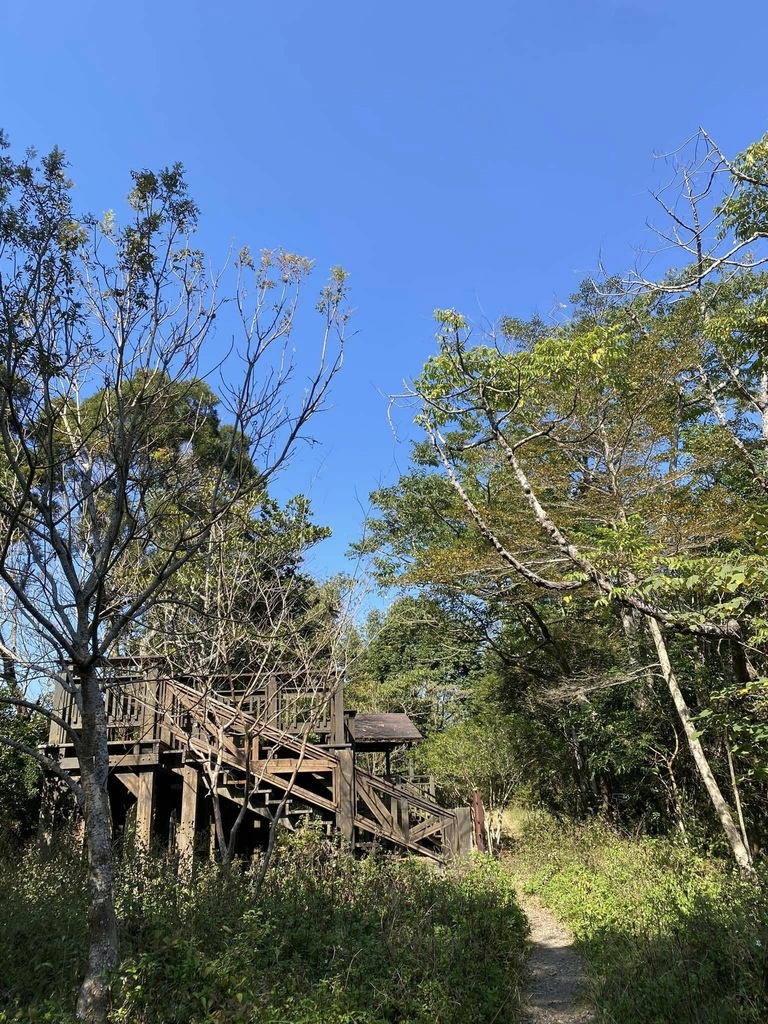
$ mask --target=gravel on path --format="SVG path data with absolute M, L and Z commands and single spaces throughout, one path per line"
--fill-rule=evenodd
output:
M 519 901 L 530 923 L 530 952 L 527 965 L 528 973 L 527 1002 L 523 1015 L 523 1024 L 594 1024 L 594 1014 L 585 1001 L 583 992 L 585 982 L 583 961 L 573 947 L 573 939 L 561 921 L 534 896 L 519 894 Z

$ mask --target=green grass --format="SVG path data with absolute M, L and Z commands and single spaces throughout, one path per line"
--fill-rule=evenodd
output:
M 114 981 L 113 1021 L 134 1024 L 289 1024 L 475 1024 L 516 1021 L 526 929 L 508 874 L 491 860 L 478 856 L 444 874 L 418 861 L 353 861 L 309 832 L 281 852 L 257 901 L 253 896 L 253 875 L 242 869 L 225 881 L 211 865 L 200 866 L 192 883 L 178 881 L 175 863 L 155 857 L 124 862 L 119 879 L 122 960 Z M 69 1022 L 82 969 L 85 946 L 82 863 L 65 853 L 43 864 L 31 853 L 1 865 L 3 881 L 0 897 L 0 1024 L 12 1021 Z
M 508 861 L 514 877 L 527 891 L 535 893 L 571 926 L 578 946 L 588 960 L 591 994 L 598 1009 L 598 1020 L 615 1024 L 749 1024 L 768 1021 L 768 886 L 751 886 L 737 879 L 728 867 L 666 840 L 622 838 L 598 823 L 573 828 L 543 818 L 531 818 L 515 842 Z

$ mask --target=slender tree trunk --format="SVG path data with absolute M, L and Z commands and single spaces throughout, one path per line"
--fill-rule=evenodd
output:
M 86 971 L 77 1002 L 77 1017 L 89 1024 L 102 1024 L 106 1021 L 110 999 L 110 974 L 118 964 L 118 938 L 115 902 L 114 865 L 110 809 L 107 788 L 109 763 L 104 702 L 95 672 L 91 670 L 81 675 L 82 711 L 81 781 L 84 798 L 85 833 L 88 858 L 88 902 L 89 944 Z
M 666 767 L 668 771 L 670 799 L 672 807 L 672 811 L 675 822 L 685 845 L 689 845 L 687 835 L 683 811 L 676 779 L 670 762 Z
M 252 789 L 252 779 L 253 775 L 251 761 L 253 742 L 253 735 L 250 728 L 246 728 L 244 749 L 243 754 L 246 769 L 242 804 L 231 828 L 226 850 L 222 852 L 222 869 L 225 874 L 229 874 L 233 863 L 237 837 L 244 821 L 249 807 L 249 801 Z
M 673 726 L 675 737 L 675 748 L 670 757 L 659 754 L 664 763 L 668 778 L 668 783 L 664 784 L 668 794 L 672 813 L 685 845 L 688 845 L 684 814 L 679 789 L 673 767 L 676 758 L 679 752 L 679 737 L 677 731 Z
M 753 864 L 740 795 L 736 777 L 731 747 L 726 733 L 724 738 L 729 768 L 730 779 L 742 837 L 745 846 L 749 855 L 750 864 Z
M 585 780 L 586 770 L 576 731 L 567 724 L 563 726 L 563 731 L 573 756 L 573 774 L 576 787 L 576 814 L 580 815 L 586 812 L 590 802 L 588 796 L 589 786 Z
M 695 765 L 704 784 L 732 851 L 735 860 L 742 875 L 752 881 L 756 879 L 749 852 L 733 819 L 729 808 L 715 779 L 691 719 L 691 714 L 673 672 L 666 645 L 658 623 L 655 619 L 648 617 L 648 625 L 657 653 L 660 666 L 682 724 Z
M 215 765 L 209 761 L 203 763 L 203 776 L 211 796 L 216 840 L 221 860 L 220 867 L 222 872 L 225 876 L 229 874 L 231 866 L 231 861 L 229 855 L 229 846 L 226 835 L 221 805 L 222 796 L 219 791 L 219 780 L 222 755 L 221 744 L 216 754 Z

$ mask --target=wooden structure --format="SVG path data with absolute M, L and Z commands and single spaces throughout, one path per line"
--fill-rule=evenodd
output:
M 191 859 L 196 850 L 212 856 L 215 846 L 213 800 L 217 802 L 228 830 L 245 803 L 247 810 L 238 834 L 236 853 L 246 855 L 266 844 L 270 826 L 278 813 L 282 825 L 292 830 L 305 815 L 317 815 L 340 832 L 354 850 L 365 850 L 378 843 L 438 860 L 472 849 L 474 837 L 471 808 L 445 809 L 417 781 L 375 776 L 359 767 L 358 754 L 416 741 L 421 736 L 406 715 L 366 716 L 344 711 L 342 683 L 332 686 L 275 674 L 260 678 L 244 675 L 200 682 L 175 673 L 157 659 L 120 659 L 111 662 L 104 681 L 110 761 L 109 791 L 115 831 L 118 836 L 134 813 L 137 841 L 146 847 L 159 842 L 177 849 L 182 859 Z M 77 775 L 78 763 L 70 735 L 53 722 L 45 752 L 65 769 Z M 56 715 L 76 730 L 79 724 L 79 712 L 69 688 L 58 683 L 55 698 Z

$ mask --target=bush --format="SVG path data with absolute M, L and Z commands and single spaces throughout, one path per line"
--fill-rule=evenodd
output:
M 133 858 L 122 864 L 118 885 L 123 957 L 115 978 L 112 1021 L 127 1024 L 244 1024 L 290 1021 L 294 1024 L 445 1024 L 516 1020 L 527 924 L 515 901 L 508 874 L 489 858 L 475 857 L 444 873 L 421 861 L 352 860 L 309 832 L 281 848 L 257 901 L 253 892 L 253 874 L 241 867 L 225 879 L 213 865 L 200 865 L 192 882 L 178 880 L 174 861 L 151 857 Z M 0 992 L 0 1023 L 35 1020 L 69 1022 L 85 946 L 82 867 L 62 855 L 45 865 L 29 854 L 20 866 L 5 865 L 0 912 L 12 927 L 0 940 L 4 969 Z
M 728 868 L 667 840 L 621 838 L 600 822 L 569 828 L 540 816 L 527 827 L 512 853 L 513 874 L 567 921 L 589 965 L 592 992 L 601 1020 L 615 1024 L 744 1024 L 768 1021 L 768 887 L 750 885 L 735 877 Z

